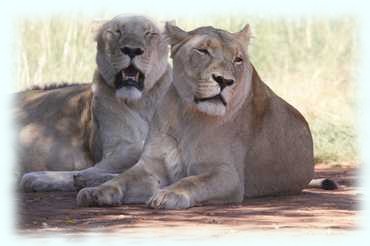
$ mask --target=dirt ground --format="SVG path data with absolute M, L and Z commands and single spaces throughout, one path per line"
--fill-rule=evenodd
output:
M 353 166 L 328 168 L 320 164 L 316 168 L 316 177 L 328 177 L 334 179 L 340 186 L 338 190 L 330 191 L 315 189 L 306 189 L 300 195 L 292 196 L 268 197 L 248 200 L 239 205 L 195 207 L 187 210 L 154 210 L 146 208 L 142 205 L 131 205 L 108 208 L 77 208 L 75 201 L 76 193 L 21 193 L 18 197 L 19 208 L 18 213 L 17 231 L 21 234 L 42 236 L 48 233 L 79 234 L 109 232 L 138 233 L 147 232 L 164 235 L 168 233 L 214 235 L 247 231 L 271 231 L 275 230 L 316 231 L 338 233 L 358 229 L 358 215 L 362 198 L 360 188 L 356 183 L 357 179 L 356 170 Z

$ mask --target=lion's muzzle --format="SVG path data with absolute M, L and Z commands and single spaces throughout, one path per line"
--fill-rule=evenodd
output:
M 199 83 L 196 89 L 195 95 L 194 98 L 194 102 L 197 104 L 201 102 L 208 101 L 212 102 L 221 101 L 221 103 L 225 106 L 227 106 L 227 102 L 222 94 L 222 92 L 225 88 L 234 84 L 234 80 L 232 79 L 228 79 L 222 76 L 213 73 L 211 77 L 212 79 L 208 81 L 203 81 Z
M 197 105 L 199 102 L 210 101 L 215 101 L 220 100 L 225 107 L 227 104 L 226 100 L 225 99 L 221 93 L 219 94 L 218 94 L 214 96 L 203 98 L 194 97 L 194 101 Z

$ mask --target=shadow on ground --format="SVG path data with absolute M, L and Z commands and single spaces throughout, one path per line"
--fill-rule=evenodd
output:
M 23 233 L 61 232 L 66 233 L 79 233 L 99 231 L 99 232 L 132 231 L 138 228 L 172 228 L 192 227 L 202 225 L 213 225 L 219 228 L 238 230 L 295 229 L 314 230 L 318 229 L 331 230 L 352 230 L 357 228 L 357 216 L 361 197 L 356 184 L 356 173 L 354 168 L 334 168 L 330 169 L 318 167 L 316 177 L 331 177 L 341 185 L 337 191 L 325 191 L 317 189 L 306 189 L 300 195 L 292 196 L 268 197 L 247 200 L 241 205 L 195 207 L 187 210 L 157 210 L 149 209 L 142 205 L 134 205 L 104 208 L 77 208 L 75 201 L 76 193 L 22 193 L 18 195 L 19 205 L 17 227 L 18 232 Z

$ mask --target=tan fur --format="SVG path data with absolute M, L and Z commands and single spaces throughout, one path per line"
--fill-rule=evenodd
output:
M 20 129 L 17 147 L 19 151 L 18 156 L 19 162 L 21 169 L 21 173 L 32 171 L 51 170 L 78 170 L 86 168 L 93 164 L 94 158 L 89 154 L 90 137 L 93 133 L 91 117 L 91 103 L 92 98 L 91 85 L 77 85 L 48 91 L 38 90 L 30 90 L 16 94 L 16 102 L 15 116 Z
M 22 188 L 27 191 L 47 191 L 58 190 L 69 191 L 86 186 L 93 186 L 108 180 L 118 173 L 131 167 L 140 157 L 154 111 L 170 84 L 172 78 L 171 69 L 168 63 L 168 45 L 160 30 L 151 20 L 141 16 L 118 16 L 102 25 L 96 37 L 97 45 L 97 53 L 96 58 L 97 68 L 93 76 L 93 83 L 86 85 L 63 86 L 59 88 L 33 89 L 15 94 L 15 116 L 19 131 L 16 145 L 18 149 L 18 161 L 21 174 L 29 172 L 23 176 L 21 183 Z M 143 91 L 132 86 L 116 86 L 125 79 L 119 79 L 119 75 L 126 76 L 126 69 L 130 66 L 135 66 L 143 75 Z M 127 47 L 141 51 L 131 58 L 121 50 Z
M 135 202 L 144 202 L 151 208 L 185 208 L 202 204 L 215 204 L 238 203 L 249 197 L 299 193 L 313 177 L 313 148 L 312 139 L 308 125 L 298 111 L 274 93 L 260 78 L 250 61 L 245 46 L 249 40 L 249 25 L 240 32 L 234 34 L 210 27 L 202 27 L 190 32 L 186 32 L 177 27 L 168 24 L 166 28 L 172 48 L 174 78 L 173 83 L 155 114 L 148 139 L 142 156 L 137 164 L 119 176 L 95 188 L 85 188 L 78 193 L 77 201 L 80 206 L 101 206 Z M 205 85 L 212 86 L 211 90 L 199 90 Z M 230 84 L 222 90 L 221 86 L 225 81 Z M 223 79 L 212 76 L 216 74 Z

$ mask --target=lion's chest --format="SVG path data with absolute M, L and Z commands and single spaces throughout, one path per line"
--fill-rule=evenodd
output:
M 246 152 L 242 143 L 242 139 L 235 130 L 231 129 L 226 126 L 222 127 L 208 127 L 200 126 L 202 127 L 192 126 L 193 127 L 188 127 L 180 137 L 178 143 L 179 154 L 181 158 L 181 161 L 187 176 L 192 168 L 197 165 L 202 165 L 202 163 L 209 165 L 223 163 L 235 165 L 242 165 L 243 160 Z
M 148 123 L 141 117 L 139 113 L 127 107 L 120 105 L 113 104 L 109 104 L 105 102 L 100 102 L 95 104 L 95 114 L 98 122 L 100 139 L 101 139 L 103 147 L 103 152 L 107 153 L 112 151 L 123 146 L 137 145 L 139 150 L 142 148 L 146 137 L 148 132 Z

